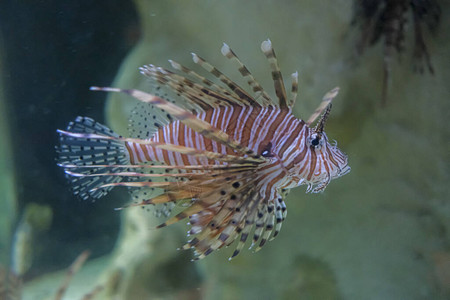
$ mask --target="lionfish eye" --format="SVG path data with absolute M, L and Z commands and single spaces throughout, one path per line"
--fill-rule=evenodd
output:
M 319 145 L 320 138 L 317 137 L 315 138 L 312 140 L 311 139 L 311 143 L 314 147 L 315 146 Z
M 318 135 L 314 134 L 309 138 L 309 142 L 310 146 L 316 149 L 318 149 L 320 148 L 322 143 L 321 142 L 321 136 L 317 134 Z

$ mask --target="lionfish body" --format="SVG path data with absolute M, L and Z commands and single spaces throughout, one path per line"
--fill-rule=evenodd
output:
M 189 235 L 196 235 L 183 248 L 194 248 L 200 259 L 217 249 L 239 240 L 232 257 L 239 253 L 253 229 L 253 244 L 259 243 L 256 250 L 263 246 L 267 240 L 276 236 L 286 215 L 285 197 L 290 189 L 303 184 L 308 185 L 308 191 L 317 192 L 323 191 L 330 181 L 350 171 L 346 155 L 328 141 L 323 129 L 331 108 L 330 102 L 337 95 L 337 88 L 326 94 L 320 106 L 306 122 L 295 118 L 292 111 L 297 92 L 297 72 L 292 75 L 291 98 L 287 99 L 283 81 L 270 41 L 264 41 L 261 47 L 271 66 L 278 103 L 274 102 L 256 81 L 230 48 L 224 44 L 221 52 L 237 65 L 241 74 L 247 81 L 255 95 L 251 95 L 199 56 L 193 54 L 194 61 L 224 83 L 224 88 L 176 62 L 170 61 L 173 68 L 186 74 L 185 76 L 152 65 L 141 67 L 141 72 L 156 82 L 157 87 L 164 87 L 178 95 L 185 102 L 181 107 L 162 97 L 140 91 L 95 87 L 91 89 L 126 93 L 143 102 L 145 107 L 136 110 L 131 125 L 135 138 L 122 138 L 104 126 L 88 118 L 79 117 L 71 123 L 66 132 L 61 130 L 60 163 L 68 175 L 75 192 L 83 198 L 99 198 L 116 186 L 126 186 L 142 190 L 157 189 L 160 193 L 152 197 L 145 193 L 136 193 L 137 202 L 131 205 L 171 204 L 186 200 L 190 201 L 188 207 L 157 227 L 162 227 L 189 217 L 190 228 Z M 324 111 L 323 115 L 314 128 L 309 126 Z

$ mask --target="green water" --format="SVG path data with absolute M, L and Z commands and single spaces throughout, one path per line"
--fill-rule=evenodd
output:
M 91 249 L 91 257 L 71 284 L 65 299 L 79 299 L 99 284 L 104 288 L 95 299 L 445 299 L 450 298 L 450 191 L 449 187 L 450 95 L 449 35 L 450 29 L 449 6 L 441 1 L 442 18 L 435 36 L 423 31 L 436 74 L 417 74 L 412 71 L 413 33 L 411 15 L 405 42 L 406 48 L 400 60 L 394 56 L 387 106 L 380 108 L 383 50 L 380 43 L 369 49 L 358 61 L 353 60 L 355 33 L 350 27 L 352 6 L 350 1 L 151 1 L 137 0 L 133 2 L 117 1 L 97 4 L 44 1 L 40 5 L 0 4 L 3 45 L 0 60 L 3 82 L 1 110 L 2 147 L 2 185 L 6 182 L 0 209 L 2 225 L 0 258 L 8 265 L 14 252 L 12 237 L 27 206 L 32 202 L 50 206 L 53 213 L 52 226 L 34 235 L 30 244 L 32 263 L 24 275 L 24 299 L 39 299 L 51 296 L 62 281 L 61 272 L 85 249 Z M 219 52 L 223 42 L 229 44 L 270 95 L 274 97 L 269 66 L 260 49 L 261 41 L 271 38 L 287 86 L 290 86 L 290 74 L 299 70 L 299 93 L 295 113 L 298 118 L 308 118 L 327 91 L 336 86 L 340 87 L 326 130 L 329 138 L 338 140 L 339 148 L 347 153 L 352 171 L 343 177 L 332 181 L 323 194 L 306 194 L 303 186 L 292 191 L 287 199 L 288 215 L 279 236 L 257 253 L 243 251 L 235 260 L 227 261 L 234 249 L 224 249 L 199 262 L 191 262 L 192 252 L 175 251 L 185 242 L 186 222 L 156 231 L 149 229 L 160 221 L 140 209 L 112 210 L 128 201 L 126 191 L 117 191 L 94 203 L 82 202 L 71 195 L 61 170 L 55 166 L 53 146 L 57 143 L 56 128 L 62 128 L 77 115 L 86 115 L 106 123 L 125 136 L 129 112 L 136 103 L 127 96 L 88 92 L 90 85 L 110 85 L 118 87 L 148 89 L 148 82 L 136 71 L 139 66 L 149 63 L 169 67 L 168 58 L 192 67 L 190 52 L 195 52 L 207 59 L 230 77 L 245 85 L 238 72 Z M 18 206 L 17 212 L 6 208 Z

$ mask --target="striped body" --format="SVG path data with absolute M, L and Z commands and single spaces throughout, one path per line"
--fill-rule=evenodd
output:
M 281 145 L 286 143 L 281 142 L 282 139 L 291 136 L 288 142 L 292 143 L 295 138 L 292 134 L 294 131 L 299 132 L 303 129 L 304 123 L 293 116 L 289 110 L 281 110 L 273 106 L 265 107 L 223 106 L 215 109 L 199 113 L 196 117 L 207 122 L 226 133 L 242 145 L 248 147 L 256 153 L 261 153 L 270 142 L 273 145 Z M 175 121 L 159 129 L 151 139 L 153 141 L 191 147 L 226 154 L 236 154 L 231 148 L 207 138 L 188 127 L 179 121 Z M 163 150 L 147 145 L 139 145 L 135 143 L 128 143 L 127 147 L 130 153 L 130 159 L 132 163 L 137 163 L 147 161 L 157 161 L 169 164 L 186 165 L 208 164 L 207 160 Z M 275 147 L 271 149 L 280 158 L 283 154 L 285 149 L 281 149 L 281 147 Z
M 260 183 L 262 192 L 275 188 L 281 189 L 290 188 L 307 183 L 315 183 L 325 180 L 324 174 L 329 174 L 333 178 L 340 171 L 338 166 L 346 164 L 346 157 L 339 152 L 331 151 L 335 147 L 328 144 L 317 151 L 307 145 L 307 141 L 311 134 L 310 128 L 305 126 L 305 122 L 296 118 L 289 109 L 280 109 L 274 106 L 262 107 L 238 106 L 224 106 L 201 113 L 196 116 L 228 134 L 242 145 L 263 156 L 271 157 L 270 167 L 264 166 L 272 172 L 266 172 L 266 179 L 271 177 L 272 181 L 264 180 Z M 193 130 L 179 121 L 174 121 L 159 129 L 150 140 L 157 142 L 190 147 L 225 154 L 236 154 L 231 148 L 212 140 Z M 206 158 L 200 158 L 158 148 L 145 144 L 130 142 L 126 144 L 131 164 L 155 161 L 164 163 L 168 165 L 208 165 L 212 162 Z M 214 164 L 225 164 L 215 160 Z
M 174 61 L 170 61 L 173 68 L 185 74 L 181 75 L 160 67 L 149 65 L 141 68 L 141 73 L 153 80 L 158 88 L 163 87 L 176 95 L 155 95 L 136 90 L 124 90 L 113 88 L 95 88 L 91 89 L 126 93 L 141 101 L 145 107 L 138 107 L 131 116 L 130 133 L 134 138 L 120 137 L 106 127 L 89 118 L 79 117 L 64 131 L 60 130 L 59 165 L 63 167 L 76 193 L 84 199 L 101 197 L 114 187 L 125 186 L 135 189 L 133 196 L 135 203 L 129 206 L 160 205 L 169 206 L 186 199 L 189 206 L 157 227 L 163 227 L 187 218 L 191 227 L 189 234 L 194 236 L 182 249 L 194 248 L 198 258 L 203 258 L 215 250 L 238 241 L 233 257 L 239 254 L 253 229 L 252 246 L 259 241 L 256 251 L 278 234 L 287 212 L 284 200 L 290 189 L 304 184 L 308 186 L 307 190 L 314 193 L 323 191 L 330 181 L 350 172 L 346 155 L 328 141 L 324 129 L 331 107 L 331 102 L 338 92 L 337 87 L 326 94 L 316 111 L 305 121 L 296 118 L 292 113 L 297 93 L 297 73 L 292 74 L 291 96 L 287 98 L 286 91 L 271 42 L 267 40 L 262 43 L 261 48 L 269 63 L 278 102 L 273 101 L 230 48 L 225 43 L 221 50 L 223 55 L 234 63 L 251 88 L 253 96 L 198 55 L 193 54 L 193 61 L 219 80 L 224 86 L 217 84 Z M 309 126 L 323 113 L 315 128 Z M 172 96 L 185 103 L 178 106 Z

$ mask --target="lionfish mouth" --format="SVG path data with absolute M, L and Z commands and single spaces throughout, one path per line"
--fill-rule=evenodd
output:
M 341 168 L 337 174 L 335 178 L 337 178 L 345 175 L 351 171 L 351 167 L 349 165 L 345 165 L 345 167 Z

